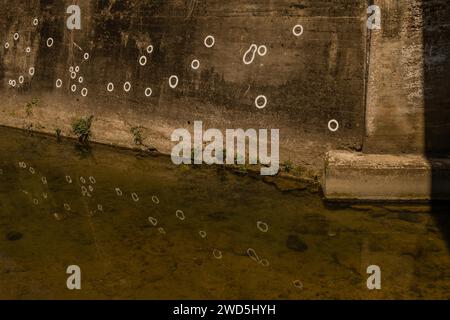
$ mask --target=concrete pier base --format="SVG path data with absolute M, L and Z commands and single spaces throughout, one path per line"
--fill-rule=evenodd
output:
M 344 151 L 331 151 L 326 154 L 325 169 L 322 184 L 325 197 L 330 200 L 334 200 L 401 201 L 420 201 L 442 199 L 450 199 L 450 159 L 436 159 L 430 160 L 423 156 L 414 154 L 408 155 L 385 155 L 367 154 Z

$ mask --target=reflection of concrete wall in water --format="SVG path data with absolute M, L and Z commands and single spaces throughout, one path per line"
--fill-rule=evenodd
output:
M 61 128 L 64 134 L 70 134 L 70 123 L 74 118 L 91 114 L 95 115 L 94 140 L 125 145 L 133 144 L 129 128 L 140 125 L 145 127 L 149 142 L 165 153 L 170 150 L 170 132 L 176 127 L 191 127 L 194 120 L 202 120 L 207 127 L 226 128 L 280 128 L 281 159 L 304 160 L 333 148 L 361 148 L 363 123 L 366 0 L 303 1 L 300 5 L 288 0 L 266 1 L 233 0 L 159 1 L 78 1 L 82 11 L 82 29 L 71 31 L 66 28 L 66 8 L 72 1 L 47 1 L 4 1 L 5 14 L 0 17 L 0 75 L 3 79 L 0 94 L 2 99 L 0 123 L 18 127 L 33 124 L 34 129 L 53 133 L 56 128 Z M 265 45 L 268 49 L 266 56 L 256 55 L 254 62 L 246 66 L 241 59 L 252 44 Z M 33 97 L 38 97 L 40 103 L 32 116 L 26 116 L 22 107 Z M 268 98 L 268 104 L 263 110 L 255 107 L 255 98 L 262 94 Z M 18 88 L 10 88 L 7 81 L 18 78 L 23 73 L 26 81 Z M 329 119 L 339 120 L 339 132 L 331 133 L 327 127 Z M 175 90 L 168 86 L 168 77 L 176 74 L 181 82 Z M 207 35 L 214 35 L 215 46 L 209 49 L 203 44 Z M 301 24 L 305 31 L 297 38 L 291 30 L 297 24 Z M 81 69 L 74 79 L 70 79 L 69 67 L 78 65 Z M 199 59 L 200 69 L 193 70 L 190 63 L 195 59 Z M 128 80 L 132 86 L 130 92 L 124 92 L 123 85 Z M 35 74 L 32 78 L 27 74 L 29 66 L 35 66 Z M 141 56 L 147 56 L 147 62 L 143 67 L 138 63 Z M 107 92 L 108 82 L 114 83 L 114 91 Z M 45 42 L 51 37 L 55 43 L 49 48 Z M 21 35 L 18 41 L 11 39 L 16 31 Z M 88 90 L 87 98 L 81 95 L 82 87 Z M 151 88 L 151 98 L 145 95 L 145 88 Z M 57 78 L 62 80 L 61 88 L 56 88 Z M 34 17 L 39 19 L 38 27 L 32 24 Z M 89 60 L 83 60 L 84 52 L 89 52 Z M 7 40 L 11 46 L 7 50 L 3 45 Z M 149 45 L 153 46 L 152 53 L 146 52 Z M 27 46 L 31 47 L 31 54 L 25 52 Z M 77 90 L 71 92 L 74 83 Z

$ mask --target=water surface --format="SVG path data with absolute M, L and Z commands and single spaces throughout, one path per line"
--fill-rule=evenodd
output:
M 110 299 L 114 298 L 137 299 L 363 299 L 450 298 L 450 258 L 442 233 L 427 205 L 331 205 L 323 202 L 319 193 L 293 182 L 280 180 L 267 182 L 259 177 L 240 175 L 220 167 L 176 167 L 167 156 L 143 156 L 133 152 L 94 144 L 90 152 L 80 151 L 72 141 L 57 143 L 54 137 L 36 136 L 0 127 L 0 299 Z M 69 291 L 66 286 L 68 265 L 79 265 L 82 271 L 82 290 Z M 382 273 L 382 290 L 368 290 L 366 269 L 369 265 L 379 265 Z M 442 214 L 449 212 L 443 206 Z

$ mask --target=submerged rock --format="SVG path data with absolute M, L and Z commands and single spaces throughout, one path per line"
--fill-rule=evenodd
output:
M 307 250 L 308 248 L 307 244 L 301 239 L 296 235 L 289 235 L 287 240 L 286 243 L 287 247 L 292 250 L 300 252 L 303 252 Z
M 6 234 L 6 239 L 10 241 L 15 241 L 20 240 L 23 236 L 23 234 L 19 232 L 13 231 L 11 231 Z

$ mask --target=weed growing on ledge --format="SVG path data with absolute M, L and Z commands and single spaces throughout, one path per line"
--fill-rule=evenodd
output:
M 138 127 L 134 127 L 130 129 L 130 133 L 131 132 L 133 136 L 134 142 L 137 146 L 142 146 L 143 144 L 144 139 L 142 135 L 142 128 Z
M 33 134 L 34 129 L 32 128 L 34 128 L 33 123 L 27 123 L 29 124 L 25 124 L 23 128 L 27 133 L 32 134 Z
M 290 172 L 294 169 L 294 165 L 293 164 L 290 160 L 286 160 L 286 162 L 285 160 L 281 166 L 284 171 L 288 173 Z
M 61 130 L 60 128 L 56 128 L 55 131 L 56 137 L 58 142 L 62 141 L 61 140 Z
M 33 107 L 37 106 L 39 102 L 40 101 L 36 98 L 33 98 L 31 101 L 26 104 L 26 112 L 27 116 L 31 116 L 33 113 Z
M 93 118 L 92 114 L 90 117 L 86 118 L 82 118 L 78 119 L 73 122 L 72 127 L 73 133 L 77 136 L 80 143 L 85 144 L 89 141 L 89 139 L 91 136 L 91 127 Z

